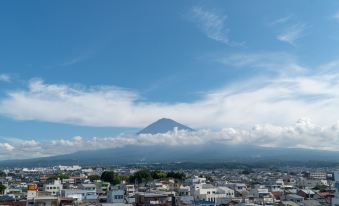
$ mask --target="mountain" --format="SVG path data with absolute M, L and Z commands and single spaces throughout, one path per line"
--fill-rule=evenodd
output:
M 188 127 L 173 120 L 172 119 L 162 118 L 151 124 L 137 133 L 138 134 L 154 134 L 165 133 L 169 131 L 173 131 L 176 127 L 179 131 L 180 130 L 194 131 L 194 130 Z
M 119 164 L 162 163 L 186 162 L 193 163 L 198 163 L 204 165 L 214 163 L 227 163 L 240 164 L 242 163 L 258 165 L 281 165 L 293 163 L 299 165 L 304 165 L 308 162 L 315 164 L 333 163 L 338 164 L 339 152 L 326 151 L 306 149 L 278 148 L 272 148 L 249 145 L 229 145 L 211 143 L 203 145 L 149 145 L 131 145 L 120 148 L 82 151 L 70 154 L 48 157 L 23 160 L 14 160 L 0 161 L 0 166 L 5 167 L 18 167 L 41 166 L 51 166 L 61 164 L 75 164 L 95 166 L 99 165 L 104 166 Z
M 202 165 L 218 163 L 223 164 L 251 164 L 255 166 L 263 165 L 267 166 L 288 164 L 301 165 L 306 164 L 305 161 L 311 162 L 313 164 L 326 165 L 339 164 L 339 151 L 327 151 L 307 149 L 287 148 L 274 148 L 243 144 L 223 144 L 210 142 L 202 145 L 186 145 L 182 144 L 176 145 L 163 144 L 147 145 L 129 145 L 122 147 L 97 150 L 87 150 L 75 152 L 76 153 L 55 156 L 21 160 L 12 160 L 0 161 L 0 167 L 18 167 L 41 166 L 52 166 L 60 164 L 77 164 L 95 166 L 95 165 L 106 166 L 117 164 L 164 163 L 168 163 L 181 162 L 198 164 Z M 151 134 L 164 133 L 175 130 L 173 129 L 193 131 L 194 130 L 171 119 L 163 118 L 153 123 L 142 130 L 137 134 Z

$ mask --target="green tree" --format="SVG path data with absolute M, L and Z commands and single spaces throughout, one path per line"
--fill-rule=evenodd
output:
M 113 171 L 104 171 L 101 176 L 100 178 L 102 181 L 109 182 L 114 185 L 119 184 L 125 179 L 126 179 L 125 177 L 121 176 L 120 176 Z
M 0 177 L 6 177 L 6 173 L 4 171 L 0 171 Z
M 1 183 L 0 184 L 0 193 L 3 194 L 6 188 L 6 186 Z
M 319 192 L 324 192 L 329 188 L 327 186 L 322 184 L 319 184 L 317 185 L 312 189 L 317 190 L 321 191 Z
M 113 182 L 116 175 L 114 171 L 105 171 L 101 174 L 101 178 L 99 178 L 103 181 L 109 182 L 111 183 Z
M 146 169 L 142 169 L 144 170 L 141 170 L 135 173 L 131 176 L 130 177 L 129 179 L 131 183 L 135 182 L 140 183 L 146 181 L 146 182 L 152 179 L 152 176 L 150 171 Z
M 58 178 L 61 180 L 65 179 L 69 179 L 69 176 L 63 173 L 61 173 L 57 175 L 57 179 Z
M 154 179 L 165 179 L 167 176 L 168 175 L 164 172 L 160 171 L 152 171 L 151 173 L 151 177 Z
M 96 180 L 100 180 L 101 179 L 100 176 L 96 175 L 91 175 L 88 177 L 92 183 L 93 182 Z
M 186 175 L 182 172 L 168 172 L 167 175 L 167 177 L 173 178 L 177 180 L 181 180 L 185 179 Z

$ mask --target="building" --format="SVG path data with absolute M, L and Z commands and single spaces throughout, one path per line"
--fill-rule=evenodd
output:
M 59 195 L 61 190 L 63 189 L 63 185 L 59 179 L 58 180 L 54 180 L 54 183 L 52 184 L 46 184 L 44 187 L 44 191 L 49 192 L 53 195 L 55 196 Z
M 75 189 L 65 189 L 61 190 L 61 197 L 66 198 L 72 198 L 78 203 L 80 203 L 84 201 L 90 202 L 94 202 L 98 200 L 98 196 L 97 196 L 96 192 L 87 190 Z
M 173 193 L 136 193 L 135 196 L 135 206 L 175 206 L 175 197 Z
M 310 172 L 309 174 L 309 178 L 313 179 L 326 180 L 327 178 L 327 173 L 325 172 Z
M 123 203 L 127 202 L 125 200 L 125 191 L 123 190 L 112 190 L 114 191 L 109 191 L 107 194 L 107 202 L 110 203 Z
M 315 192 L 309 189 L 302 189 L 298 191 L 297 194 L 297 195 L 301 196 L 305 199 L 310 199 L 314 198 Z
M 304 197 L 294 194 L 288 194 L 286 197 L 287 202 L 288 201 L 291 201 L 300 205 L 303 204 L 304 201 Z
M 227 187 L 214 187 L 213 185 L 207 184 L 202 184 L 201 187 L 195 189 L 194 192 L 194 196 L 196 200 L 200 200 L 213 202 L 216 204 L 221 204 L 225 202 L 229 199 L 234 197 L 234 190 L 231 189 Z

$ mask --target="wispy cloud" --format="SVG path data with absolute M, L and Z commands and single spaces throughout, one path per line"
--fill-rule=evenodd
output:
M 288 75 L 305 72 L 307 69 L 298 63 L 295 57 L 287 53 L 283 52 L 257 52 L 253 53 L 236 53 L 228 55 L 224 55 L 217 57 L 217 61 L 228 66 L 230 66 L 248 69 L 253 69 L 251 68 L 257 69 L 257 72 L 270 72 L 283 75 Z
M 216 41 L 226 44 L 230 44 L 230 41 L 228 35 L 229 30 L 226 25 L 227 16 L 225 15 L 218 15 L 217 13 L 207 10 L 202 7 L 194 7 L 192 10 L 192 18 L 193 20 L 202 32 L 209 38 Z
M 92 50 L 88 50 L 86 51 L 80 55 L 77 56 L 62 63 L 61 66 L 69 66 L 82 62 L 91 57 L 94 53 L 94 51 Z
M 33 120 L 93 126 L 130 127 L 142 127 L 155 120 L 164 117 L 169 117 L 197 128 L 221 128 L 227 125 L 246 127 L 251 125 L 270 122 L 280 125 L 285 125 L 305 116 L 316 120 L 320 123 L 336 122 L 337 118 L 336 112 L 339 108 L 339 74 L 330 74 L 312 75 L 294 74 L 290 76 L 283 75 L 281 76 L 249 80 L 239 82 L 235 85 L 229 85 L 218 90 L 210 91 L 203 95 L 200 100 L 192 102 L 165 103 L 144 101 L 137 92 L 130 91 L 114 87 L 95 86 L 91 87 L 85 87 L 57 84 L 47 84 L 41 81 L 31 81 L 25 90 L 9 91 L 6 97 L 0 100 L 0 114 L 19 120 Z
M 283 24 L 287 22 L 292 19 L 293 16 L 292 15 L 289 15 L 282 17 L 275 20 L 269 23 L 269 25 L 274 26 L 279 24 Z
M 295 24 L 290 26 L 286 29 L 280 34 L 277 37 L 278 40 L 281 41 L 288 43 L 294 46 L 296 41 L 302 37 L 305 29 L 305 24 Z
M 339 11 L 338 11 L 333 15 L 333 19 L 339 22 Z
M 0 74 L 0 81 L 9 82 L 11 81 L 11 79 L 10 75 L 6 74 Z

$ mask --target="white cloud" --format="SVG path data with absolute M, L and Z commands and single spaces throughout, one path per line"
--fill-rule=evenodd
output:
M 84 87 L 80 85 L 48 84 L 40 80 L 33 80 L 29 82 L 27 88 L 7 91 L 7 95 L 0 99 L 0 114 L 19 120 L 33 120 L 81 125 L 96 126 L 125 127 L 143 127 L 156 120 L 163 117 L 171 118 L 194 128 L 209 128 L 217 130 L 199 130 L 195 132 L 184 132 L 153 135 L 121 135 L 114 137 L 103 137 L 83 138 L 78 136 L 70 139 L 64 138 L 45 141 L 37 140 L 3 139 L 0 143 L 0 159 L 39 157 L 73 152 L 85 149 L 115 148 L 130 145 L 168 144 L 172 145 L 185 144 L 203 144 L 209 142 L 227 143 L 234 144 L 243 143 L 277 147 L 291 147 L 314 148 L 332 150 L 339 150 L 338 140 L 339 128 L 337 111 L 339 110 L 339 72 L 335 69 L 338 63 L 334 61 L 316 67 L 317 73 L 309 74 L 307 70 L 314 70 L 300 65 L 294 57 L 284 53 L 242 53 L 227 56 L 219 59 L 223 64 L 237 67 L 265 69 L 276 68 L 280 70 L 295 71 L 280 75 L 258 77 L 231 84 L 217 90 L 207 92 L 199 100 L 191 102 L 163 103 L 145 101 L 137 92 L 115 87 L 105 86 Z M 301 119 L 294 126 L 293 123 L 301 117 L 306 117 L 312 119 L 314 124 L 307 119 Z
M 288 15 L 283 17 L 282 17 L 275 20 L 270 23 L 269 25 L 273 26 L 286 23 L 287 22 L 292 19 L 293 16 L 292 15 Z
M 305 24 L 296 24 L 289 26 L 287 29 L 277 36 L 277 38 L 280 42 L 281 41 L 288 43 L 292 45 L 295 45 L 295 41 L 296 41 L 302 37 L 305 29 Z
M 192 10 L 192 16 L 194 21 L 204 34 L 209 38 L 214 40 L 225 44 L 229 44 L 230 42 L 228 35 L 229 30 L 226 26 L 226 22 L 227 16 L 225 15 L 219 15 L 214 12 L 210 11 L 207 10 L 201 7 L 194 7 Z
M 334 19 L 339 22 L 339 11 L 337 11 L 333 16 Z
M 282 52 L 257 52 L 255 53 L 236 53 L 234 54 L 221 56 L 217 58 L 217 61 L 228 66 L 232 66 L 236 67 L 249 69 L 251 68 L 258 69 L 265 72 L 273 72 L 279 74 L 284 74 L 289 75 L 299 73 L 303 73 L 307 71 L 307 69 L 300 65 L 294 57 L 286 53 Z
M 11 79 L 10 75 L 6 74 L 0 74 L 0 81 L 9 82 L 11 81 Z
M 0 148 L 1 150 L 5 150 L 7 152 L 15 150 L 13 149 L 15 148 L 11 145 L 7 143 L 0 143 Z
M 0 143 L 0 159 L 10 159 L 40 157 L 70 153 L 82 150 L 91 150 L 113 148 L 118 148 L 133 145 L 143 146 L 148 145 L 170 145 L 174 146 L 179 145 L 201 145 L 209 143 L 226 144 L 249 144 L 268 147 L 302 148 L 326 150 L 339 150 L 339 123 L 331 124 L 324 126 L 317 125 L 308 119 L 299 119 L 295 124 L 284 126 L 279 126 L 271 124 L 259 124 L 246 129 L 231 127 L 226 127 L 216 131 L 203 129 L 191 132 L 181 130 L 177 131 L 172 131 L 162 134 L 157 134 L 153 135 L 149 134 L 137 135 L 132 134 L 126 135 L 120 135 L 113 137 L 101 137 L 83 138 L 78 136 L 71 139 L 39 140 L 41 142 L 34 140 L 23 140 L 29 142 L 36 142 L 31 145 L 21 144 L 19 139 L 7 139 L 5 143 Z
M 302 117 L 309 117 L 321 124 L 326 124 L 337 121 L 336 113 L 339 109 L 339 74 L 324 74 L 318 75 L 304 75 L 269 77 L 257 78 L 240 82 L 234 85 L 229 85 L 221 89 L 207 92 L 201 99 L 193 102 L 163 103 L 157 102 L 147 102 L 135 92 L 117 88 L 100 86 L 87 88 L 78 86 L 51 84 L 47 84 L 41 81 L 31 81 L 27 89 L 10 91 L 0 102 L 0 114 L 19 120 L 34 120 L 92 126 L 129 127 L 142 127 L 160 118 L 167 117 L 196 128 L 222 128 L 226 126 L 236 126 L 247 127 L 255 124 L 270 123 L 281 125 L 287 125 Z

